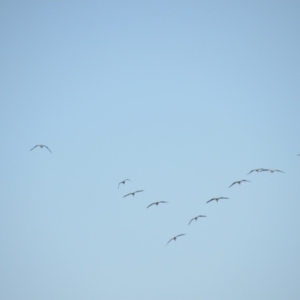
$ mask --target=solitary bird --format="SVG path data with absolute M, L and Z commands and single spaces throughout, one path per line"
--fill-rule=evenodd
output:
M 137 190 L 139 191 L 132 192 L 123 196 L 123 198 L 129 196 L 130 195 L 134 196 L 135 194 L 139 192 L 143 192 L 145 190 Z
M 125 184 L 127 180 L 128 181 L 132 181 L 130 179 L 126 179 L 122 181 L 118 184 L 118 189 L 120 185 L 121 184 Z
M 241 184 L 241 182 L 251 182 L 247 180 L 238 180 L 240 181 L 236 181 L 232 183 L 229 187 L 229 188 L 235 184 Z
M 169 203 L 165 201 L 158 201 L 160 202 L 156 202 L 152 203 L 146 207 L 148 208 L 153 205 L 158 205 L 160 203 Z
M 221 199 L 230 199 L 226 197 L 216 197 L 218 198 L 213 198 L 207 201 L 206 203 L 208 203 L 215 200 L 217 202 Z
M 43 148 L 44 147 L 48 149 L 51 154 L 52 152 L 46 145 L 40 144 L 35 146 L 31 149 L 29 150 L 31 151 L 37 147 Z
M 256 169 L 254 169 L 250 171 L 247 175 L 253 172 L 261 172 L 265 170 L 266 169 L 260 168 Z
M 176 238 L 182 236 L 186 235 L 184 234 L 180 234 L 176 236 L 169 240 L 166 245 L 168 245 L 172 240 L 176 241 Z
M 199 217 L 207 217 L 204 215 L 199 215 L 197 216 L 193 218 L 192 218 L 188 224 L 189 226 L 190 224 L 194 219 L 196 222 Z

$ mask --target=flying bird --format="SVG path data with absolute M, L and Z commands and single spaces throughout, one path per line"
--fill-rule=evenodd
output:
M 266 169 L 260 168 L 256 169 L 254 169 L 250 171 L 247 175 L 253 172 L 261 172 L 265 170 Z
M 229 188 L 235 184 L 241 184 L 241 182 L 251 182 L 247 180 L 238 180 L 240 181 L 236 181 L 232 183 L 229 187 Z
M 207 201 L 206 203 L 208 203 L 215 200 L 217 202 L 221 199 L 230 199 L 226 197 L 216 197 L 218 198 L 213 198 Z
M 194 219 L 196 222 L 199 217 L 207 217 L 204 215 L 199 215 L 197 216 L 193 218 L 192 218 L 188 224 L 189 226 L 190 224 Z
M 132 192 L 123 196 L 123 198 L 129 196 L 130 195 L 134 196 L 135 194 L 139 192 L 143 192 L 145 190 L 137 190 L 139 191 Z
M 148 208 L 153 205 L 158 205 L 160 203 L 169 203 L 165 201 L 158 201 L 160 202 L 156 202 L 152 203 L 146 207 Z
M 176 241 L 177 237 L 183 236 L 186 234 L 180 234 L 176 236 L 169 240 L 166 245 L 167 246 L 172 240 Z
M 35 146 L 31 149 L 29 150 L 31 151 L 37 147 L 43 148 L 44 147 L 48 149 L 51 154 L 52 152 L 46 145 L 40 144 Z
M 130 179 L 126 179 L 122 181 L 118 184 L 118 189 L 120 185 L 121 184 L 125 184 L 127 180 L 128 181 L 132 181 Z

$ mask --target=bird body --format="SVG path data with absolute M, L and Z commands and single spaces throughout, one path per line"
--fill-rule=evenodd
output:
M 134 196 L 135 194 L 139 192 L 143 192 L 145 190 L 137 190 L 139 191 L 132 192 L 127 194 L 123 196 L 123 198 L 129 196 L 130 195 Z
M 165 201 L 159 201 L 157 202 L 152 203 L 146 207 L 148 208 L 152 206 L 152 205 L 156 205 L 156 206 L 161 203 L 169 203 Z
M 217 198 L 212 198 L 205 203 L 208 203 L 215 200 L 217 202 L 221 199 L 230 199 L 226 197 L 215 197 Z
M 180 234 L 172 238 L 167 242 L 166 247 L 172 240 L 176 241 L 177 238 L 181 236 L 184 236 L 186 234 Z
M 239 185 L 243 182 L 251 182 L 247 180 L 238 180 L 240 181 L 236 181 L 232 183 L 229 187 L 229 188 L 235 184 L 239 184 Z
M 52 152 L 47 146 L 42 144 L 39 144 L 35 146 L 31 149 L 29 150 L 31 151 L 37 147 L 43 148 L 44 147 L 48 149 L 51 154 Z
M 199 215 L 191 219 L 189 223 L 188 224 L 189 226 L 190 224 L 193 220 L 197 221 L 198 218 L 203 217 L 207 217 L 204 215 Z

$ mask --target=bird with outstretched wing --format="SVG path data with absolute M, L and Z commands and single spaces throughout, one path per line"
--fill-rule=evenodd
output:
M 172 238 L 167 242 L 166 247 L 173 239 L 175 242 L 178 237 L 186 235 L 187 234 L 180 234 Z
M 215 197 L 217 198 L 212 198 L 205 203 L 208 203 L 215 200 L 217 202 L 221 199 L 230 199 L 227 197 Z
M 238 180 L 240 181 L 236 181 L 232 183 L 229 187 L 229 188 L 235 184 L 239 184 L 239 185 L 243 182 L 251 182 L 247 180 Z
M 190 224 L 193 220 L 197 221 L 198 218 L 203 217 L 207 217 L 204 215 L 199 215 L 191 219 L 189 223 L 188 224 L 189 226 Z
M 31 149 L 29 150 L 31 151 L 37 147 L 44 148 L 44 147 L 48 149 L 51 154 L 52 152 L 47 146 L 42 144 L 39 144 L 35 146 Z
M 145 190 L 137 190 L 139 191 L 132 192 L 127 194 L 123 196 L 123 198 L 129 196 L 130 195 L 135 196 L 136 193 L 142 192 Z
M 156 205 L 156 206 L 161 203 L 169 203 L 165 201 L 159 201 L 157 202 L 152 203 L 146 207 L 148 208 L 152 206 L 152 205 Z
M 118 189 L 121 184 L 125 184 L 127 180 L 128 181 L 132 181 L 130 179 L 126 179 L 122 181 L 118 184 Z

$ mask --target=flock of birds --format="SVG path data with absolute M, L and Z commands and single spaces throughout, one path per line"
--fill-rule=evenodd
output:
M 248 175 L 254 172 L 266 172 L 275 173 L 273 172 L 286 173 L 282 170 L 274 169 L 258 168 L 250 171 L 247 175 Z M 227 197 L 222 197 L 224 196 L 220 197 L 215 197 L 210 199 L 205 203 L 209 203 L 216 200 L 217 204 L 219 200 L 226 199 L 230 199 Z M 31 149 L 29 150 L 31 151 L 38 147 L 42 148 L 46 148 L 51 154 L 52 152 L 47 145 L 40 144 L 36 145 Z M 135 196 L 135 194 L 140 193 L 145 191 L 143 190 L 137 190 L 133 192 L 131 192 L 123 196 L 123 198 L 130 196 Z M 243 179 L 242 180 L 238 180 L 233 182 L 228 188 L 229 188 L 236 184 L 240 185 L 241 183 L 246 182 L 251 182 L 251 181 Z M 160 204 L 164 204 L 169 202 L 165 201 L 158 201 L 150 204 L 146 207 L 147 209 L 154 205 L 157 206 Z M 190 220 L 188 224 L 189 226 L 192 222 L 193 221 L 197 221 L 198 218 L 202 218 L 207 217 L 204 215 L 197 215 Z M 179 234 L 171 238 L 166 244 L 166 247 L 172 240 L 176 241 L 177 238 L 186 235 L 184 232 L 183 234 Z M 118 184 L 118 190 L 120 186 L 121 185 L 125 185 L 127 181 L 132 181 L 128 178 L 123 180 Z M 300 157 L 300 154 L 296 155 Z
M 273 173 L 276 172 L 284 173 L 284 171 L 276 169 L 257 168 L 250 171 L 247 175 L 251 174 L 253 172 L 269 172 Z M 230 199 L 227 197 L 220 196 L 222 197 L 215 197 L 210 199 L 205 203 L 209 203 L 216 200 L 217 204 L 219 200 L 224 199 Z M 235 181 L 227 188 L 229 188 L 236 184 L 240 185 L 241 183 L 246 182 L 252 182 L 248 180 L 243 179 L 241 180 Z M 144 190 L 137 190 L 135 191 L 127 194 L 122 197 L 124 198 L 130 196 L 134 197 L 136 193 L 144 192 Z M 203 218 L 207 216 L 205 215 L 198 215 L 194 217 L 189 221 L 188 225 L 190 225 L 192 221 L 197 221 L 198 218 Z M 187 234 L 183 233 L 175 236 L 170 239 L 166 244 L 166 247 L 172 240 L 176 241 L 177 238 L 185 235 Z M 166 201 L 158 201 L 150 204 L 145 208 L 148 208 L 154 205 L 158 206 L 159 204 L 164 203 L 169 203 Z M 125 185 L 126 182 L 131 180 L 127 178 L 122 181 L 118 183 L 118 190 L 120 186 L 121 185 Z

